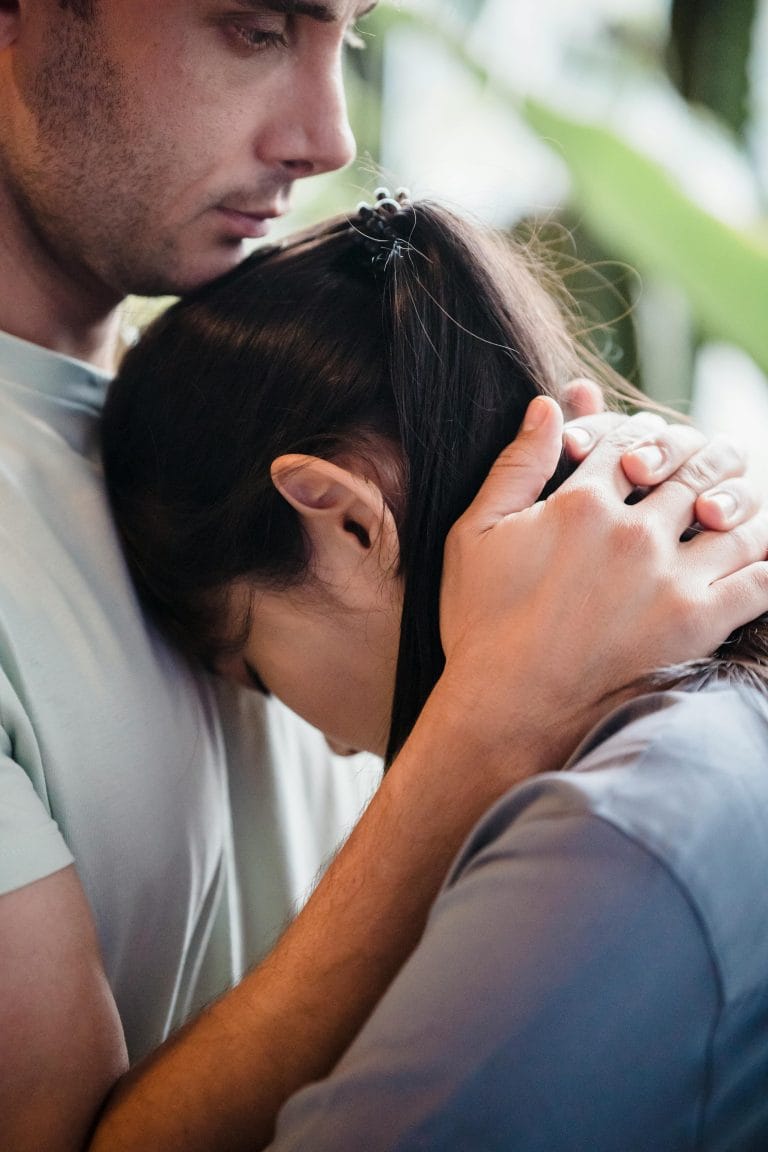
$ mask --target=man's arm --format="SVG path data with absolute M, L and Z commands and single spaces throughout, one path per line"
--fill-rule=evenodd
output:
M 74 869 L 71 865 L 50 876 L 0 897 L 0 1148 L 9 1152 L 40 1150 L 55 1152 L 79 1152 L 85 1145 L 102 1100 L 116 1079 L 126 1071 L 128 1061 L 117 1011 L 104 974 L 91 912 Z
M 79 947 L 36 917 L 32 929 L 40 960 L 36 991 L 47 1017 L 45 1028 L 59 1043 L 33 1046 L 32 1062 L 22 1042 L 8 1057 L 7 1098 L 21 1114 L 36 1080 L 54 1085 L 70 1066 L 79 1097 L 58 1110 L 53 1096 L 46 1120 L 50 1152 L 123 1152 L 153 1149 L 211 1152 L 259 1148 L 269 1140 L 278 1108 L 299 1086 L 328 1073 L 420 938 L 428 909 L 455 852 L 471 826 L 492 802 L 522 778 L 556 766 L 600 713 L 605 693 L 664 659 L 703 654 L 767 604 L 765 549 L 768 536 L 763 518 L 753 517 L 739 532 L 697 540 L 698 565 L 677 541 L 678 521 L 692 518 L 694 501 L 704 489 L 734 473 L 733 462 L 716 457 L 701 461 L 675 484 L 667 508 L 626 509 L 619 457 L 643 426 L 607 435 L 580 481 L 573 479 L 537 512 L 509 515 L 531 503 L 559 454 L 561 427 L 555 407 L 537 401 L 540 417 L 504 456 L 448 543 L 445 600 L 447 667 L 410 738 L 361 821 L 307 905 L 265 964 L 116 1084 L 88 1145 L 83 1145 L 84 1117 L 121 1066 L 122 1041 L 113 1008 L 106 1002 L 95 943 Z M 13 915 L 6 914 L 7 949 L 24 957 Z M 82 899 L 80 891 L 56 902 L 65 919 Z M 85 1020 L 83 1040 L 67 1035 L 72 1018 Z M 78 972 L 61 997 L 57 971 Z M 83 1046 L 99 1053 L 104 1072 L 82 1057 Z M 643 615 L 625 608 L 641 587 Z M 40 1142 L 16 1143 L 13 1152 L 38 1152 Z M 56 877 L 39 883 L 46 897 Z
M 696 1146 L 710 1041 L 721 1005 L 717 971 L 701 921 L 675 879 L 653 855 L 610 824 L 584 811 L 550 775 L 540 794 L 520 788 L 481 823 L 434 908 L 421 942 L 330 1077 L 300 1091 L 281 1112 L 272 1152 L 464 1152 L 468 1150 L 647 1152 Z

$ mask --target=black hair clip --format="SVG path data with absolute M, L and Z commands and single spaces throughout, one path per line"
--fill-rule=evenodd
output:
M 393 195 L 384 187 L 375 190 L 373 205 L 363 202 L 357 206 L 356 214 L 350 222 L 367 254 L 371 255 L 376 263 L 383 261 L 387 264 L 392 257 L 399 257 L 409 248 L 408 239 L 414 225 L 414 212 L 408 189 L 400 188 Z

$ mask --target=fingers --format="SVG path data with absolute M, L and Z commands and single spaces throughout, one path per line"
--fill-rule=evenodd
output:
M 719 501 L 724 510 L 728 510 L 728 494 L 733 495 L 734 501 L 730 509 L 731 523 L 738 523 L 736 499 L 741 488 L 732 491 L 722 482 L 742 477 L 745 469 L 745 462 L 741 453 L 732 442 L 723 437 L 716 437 L 691 455 L 668 479 L 654 488 L 642 503 L 648 511 L 655 510 L 667 519 L 671 526 L 682 532 L 695 521 L 698 498 L 716 489 L 715 499 L 703 502 L 703 508 L 716 507 Z
M 736 477 L 721 485 L 704 493 L 697 499 L 695 507 L 695 520 L 703 528 L 720 532 L 729 530 L 753 516 L 763 502 L 757 489 L 748 477 Z
M 611 437 L 604 446 L 605 452 L 612 451 L 628 437 L 628 445 L 621 458 L 622 469 L 631 487 L 628 493 L 625 485 L 619 485 L 624 494 L 656 488 L 673 478 L 688 489 L 689 495 L 680 492 L 675 502 L 677 508 L 690 505 L 690 519 L 686 525 L 695 523 L 708 530 L 727 531 L 750 518 L 763 501 L 752 482 L 743 479 L 745 461 L 739 450 L 731 443 L 718 438 L 709 446 L 703 433 L 688 424 L 669 424 L 653 413 L 649 433 L 632 442 L 631 437 L 639 431 L 637 420 L 614 413 L 603 413 L 599 415 L 580 418 L 567 425 L 564 434 L 564 443 L 568 457 L 577 462 L 583 461 L 604 438 Z
M 669 427 L 661 417 L 653 413 L 641 412 L 631 417 L 624 417 L 605 430 L 593 446 L 572 479 L 579 478 L 579 482 L 599 480 L 601 484 L 610 481 L 612 490 L 624 500 L 635 490 L 636 484 L 627 478 L 622 467 L 622 459 L 625 453 L 639 444 L 651 444 L 668 433 Z M 592 433 L 595 428 L 594 419 L 588 423 L 582 419 L 568 428 L 569 434 L 573 433 L 574 427 Z
M 755 620 L 768 610 L 768 562 L 761 560 L 740 569 L 731 575 L 716 582 L 711 588 L 712 598 L 712 610 L 718 614 L 730 633 L 751 620 Z
M 622 466 L 629 481 L 637 487 L 653 487 L 666 480 L 682 466 L 696 452 L 706 444 L 706 437 L 697 429 L 689 425 L 665 425 L 651 438 L 645 439 L 630 447 L 622 458 Z
M 742 477 L 746 466 L 745 458 L 736 446 L 723 438 L 716 438 L 708 445 L 705 435 L 690 426 L 670 425 L 651 440 L 632 447 L 622 458 L 622 466 L 628 478 L 639 488 L 653 488 L 670 479 L 686 485 L 695 496 L 692 523 L 697 522 L 705 528 L 717 531 L 728 530 L 752 516 L 762 500 L 751 482 L 731 477 Z
M 643 488 L 655 486 L 668 478 L 697 450 L 706 442 L 706 437 L 692 426 L 680 424 L 669 425 L 658 414 L 640 413 L 639 416 L 648 416 L 653 420 L 652 435 L 641 436 L 634 442 L 630 439 L 621 461 L 627 478 L 633 486 Z M 569 457 L 578 462 L 586 458 L 600 440 L 607 434 L 634 419 L 619 413 L 604 413 L 598 416 L 580 418 L 566 425 L 564 436 L 564 443 Z M 638 430 L 636 424 L 630 423 L 627 429 L 633 436 Z
M 696 564 L 704 575 L 713 583 L 729 577 L 740 570 L 765 560 L 768 555 L 768 512 L 761 510 L 747 520 L 730 531 L 719 533 L 697 533 L 687 541 L 682 542 L 681 547 L 689 562 Z
M 613 412 L 604 412 L 598 415 L 580 417 L 564 427 L 563 443 L 567 456 L 576 463 L 582 462 L 589 454 L 602 437 L 623 423 L 627 418 L 624 414 Z
M 665 558 L 661 564 L 670 572 L 678 571 L 677 581 L 688 571 L 690 579 L 703 581 L 705 586 L 732 576 L 746 566 L 764 561 L 768 555 L 768 516 L 752 483 L 744 477 L 745 461 L 739 449 L 724 436 L 710 440 L 689 425 L 668 425 L 657 415 L 640 413 L 606 431 L 577 471 L 562 488 L 583 489 L 586 497 L 600 493 L 611 503 L 618 498 L 629 504 L 639 485 L 651 487 L 643 499 L 626 510 L 624 549 L 645 554 L 653 545 Z M 693 523 L 700 528 L 713 528 L 715 532 L 686 533 Z M 762 607 L 759 590 L 754 601 Z
M 518 436 L 499 456 L 465 516 L 471 517 L 481 531 L 484 526 L 490 527 L 501 518 L 529 507 L 536 501 L 542 489 L 557 467 L 561 453 L 563 421 L 562 412 L 554 400 L 546 397 L 537 397 L 530 404 Z
M 604 412 L 605 404 L 602 390 L 598 384 L 588 378 L 578 378 L 568 383 L 563 390 L 562 397 L 562 403 L 567 421 L 584 417 L 590 417 Z

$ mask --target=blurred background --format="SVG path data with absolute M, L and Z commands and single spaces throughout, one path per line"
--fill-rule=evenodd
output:
M 534 231 L 562 256 L 567 282 L 601 353 L 647 394 L 690 414 L 709 431 L 727 430 L 748 447 L 756 474 L 768 493 L 768 322 L 768 221 L 768 0 L 385 0 L 358 26 L 362 50 L 349 48 L 347 66 L 351 115 L 360 150 L 354 167 L 298 187 L 291 228 L 352 208 L 379 184 L 407 185 L 414 195 L 432 195 L 503 229 Z

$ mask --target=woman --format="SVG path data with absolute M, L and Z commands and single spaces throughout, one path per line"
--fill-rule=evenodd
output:
M 127 358 L 104 415 L 104 454 L 111 497 L 138 588 L 158 621 L 189 653 L 217 671 L 276 694 L 345 750 L 368 749 L 393 759 L 442 670 L 439 605 L 443 542 L 536 396 L 554 396 L 586 363 L 554 298 L 520 254 L 431 204 L 411 204 L 401 195 L 269 251 L 170 311 Z M 420 945 L 331 1078 L 300 1093 L 284 1110 L 277 1148 L 653 1149 L 761 1147 L 767 1136 L 768 905 L 760 878 L 768 864 L 768 797 L 764 627 L 757 624 L 732 638 L 714 660 L 661 671 L 616 693 L 619 706 L 562 767 L 512 790 L 479 824 L 454 866 Z M 562 612 L 600 611 L 585 581 L 582 600 Z

